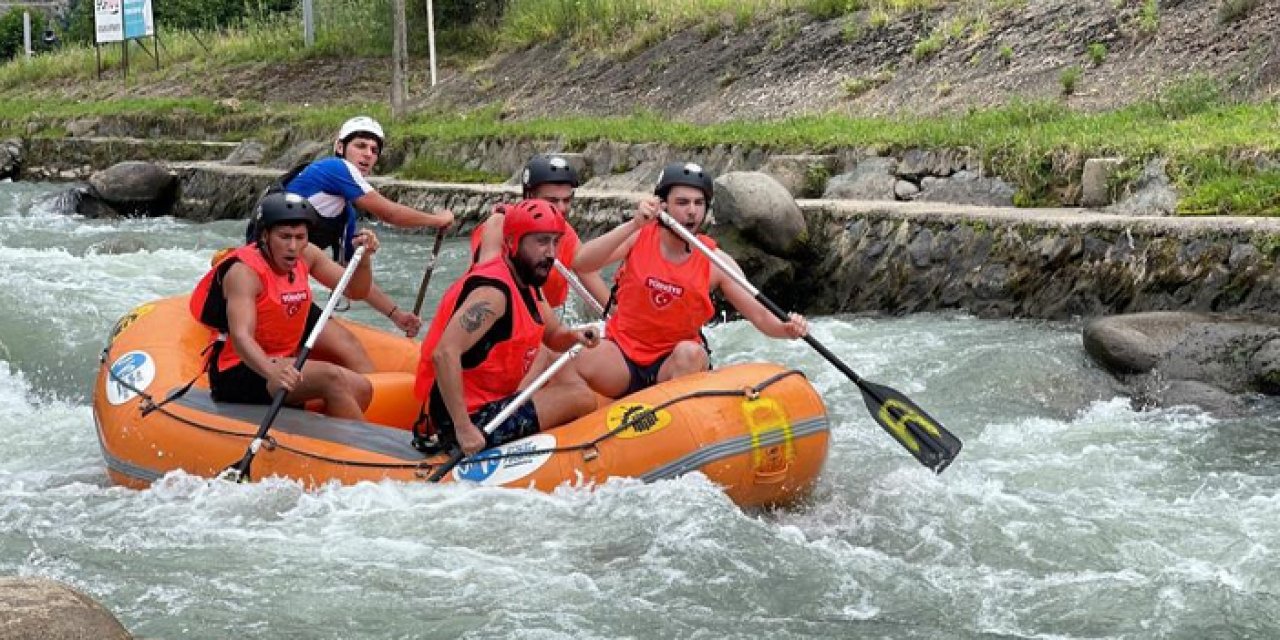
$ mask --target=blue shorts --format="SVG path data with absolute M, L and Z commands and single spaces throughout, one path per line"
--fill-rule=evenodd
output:
M 533 403 L 531 399 L 518 408 L 491 433 L 486 433 L 486 448 L 492 448 L 540 432 L 540 423 Z M 457 444 L 453 423 L 442 403 L 431 402 L 430 417 L 445 448 L 452 448 Z M 485 404 L 470 414 L 472 424 L 483 431 L 488 422 L 510 404 L 518 394 Z

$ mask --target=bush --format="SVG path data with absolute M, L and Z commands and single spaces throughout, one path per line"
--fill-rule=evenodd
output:
M 31 16 L 32 49 L 38 49 L 41 37 L 45 29 L 45 17 L 41 12 L 19 5 L 12 8 L 0 18 L 0 61 L 7 60 L 24 54 L 23 41 L 23 11 L 29 11 Z

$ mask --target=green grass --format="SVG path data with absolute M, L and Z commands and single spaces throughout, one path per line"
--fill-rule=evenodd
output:
M 390 121 L 382 105 L 311 107 L 246 104 L 239 116 L 245 129 L 228 137 L 259 136 L 267 140 L 283 121 L 298 135 L 323 139 L 356 109 L 385 120 L 391 145 L 419 149 L 424 143 L 487 139 L 529 139 L 558 140 L 575 150 L 601 139 L 627 143 L 654 142 L 690 149 L 707 149 L 723 144 L 755 145 L 777 150 L 829 152 L 842 148 L 874 146 L 887 149 L 969 147 L 981 153 L 989 171 L 1019 185 L 1021 204 L 1053 204 L 1052 187 L 1062 181 L 1049 158 L 1082 160 L 1087 157 L 1120 156 L 1139 163 L 1158 155 L 1169 159 L 1171 176 L 1182 197 L 1180 212 L 1189 214 L 1222 213 L 1275 216 L 1280 196 L 1280 172 L 1256 170 L 1253 158 L 1264 156 L 1280 160 L 1280 106 L 1274 103 L 1233 104 L 1206 81 L 1195 81 L 1174 88 L 1155 100 L 1106 113 L 1076 113 L 1055 101 L 1022 103 L 960 115 L 936 117 L 893 116 L 856 118 L 838 115 L 796 117 L 783 120 L 728 122 L 705 126 L 675 121 L 654 112 L 614 118 L 577 117 L 515 121 L 501 119 L 500 105 L 469 113 L 419 113 L 401 121 Z M 0 125 L 18 131 L 34 111 L 36 119 L 53 121 L 95 115 L 171 118 L 178 116 L 228 119 L 224 108 L 209 100 L 138 99 L 106 102 L 59 102 L 0 99 Z M 401 175 L 442 180 L 488 180 L 494 177 L 473 174 L 437 160 L 421 160 L 400 170 Z

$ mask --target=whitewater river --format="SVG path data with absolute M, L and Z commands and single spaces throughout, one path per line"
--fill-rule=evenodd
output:
M 0 183 L 0 575 L 46 576 L 71 583 L 107 605 L 136 636 L 150 638 L 818 638 L 835 637 L 1208 638 L 1280 637 L 1280 403 L 1256 399 L 1247 417 L 1221 420 L 1189 408 L 1136 412 L 1082 352 L 1079 322 L 988 321 L 955 314 L 884 318 L 817 318 L 813 333 L 863 376 L 903 391 L 967 443 L 958 461 L 940 477 L 924 469 L 872 422 L 855 387 L 802 343 L 770 341 L 742 322 L 718 325 L 709 332 L 718 362 L 771 360 L 804 370 L 827 400 L 834 442 L 818 488 L 809 504 L 783 512 L 745 513 L 700 475 L 649 485 L 619 480 L 594 488 L 566 487 L 554 493 L 383 483 L 305 491 L 287 480 L 240 485 L 175 475 L 142 492 L 110 486 L 89 409 L 98 354 L 116 318 L 142 302 L 188 290 L 207 267 L 210 255 L 242 233 L 240 223 L 191 224 L 170 219 L 100 222 L 59 215 L 47 200 L 61 186 Z M 402 305 L 411 304 L 430 246 L 426 238 L 385 233 L 376 276 Z M 428 308 L 459 271 L 465 247 L 451 242 L 435 275 Z M 348 315 L 388 328 L 389 323 L 359 305 Z

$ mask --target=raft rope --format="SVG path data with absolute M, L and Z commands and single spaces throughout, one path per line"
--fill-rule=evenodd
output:
M 485 457 L 486 461 L 579 451 L 593 449 L 600 443 L 646 420 L 652 420 L 657 412 L 677 404 L 702 398 L 717 397 L 742 397 L 754 400 L 766 389 L 785 378 L 795 375 L 804 376 L 803 372 L 793 369 L 775 374 L 757 384 L 738 389 L 715 389 L 695 391 L 671 398 L 661 403 L 629 415 L 616 427 L 593 439 L 578 444 L 498 454 Z M 151 395 L 135 387 L 131 383 L 120 378 L 108 366 L 108 377 L 139 396 L 140 409 L 144 417 L 156 411 L 186 425 L 209 432 L 252 440 L 254 434 L 237 432 L 202 423 L 171 412 L 164 405 L 184 393 L 194 381 L 160 403 L 156 403 Z M 269 435 L 264 438 L 267 450 L 276 448 L 310 459 L 359 468 L 416 469 L 423 473 L 429 473 L 437 465 L 426 460 L 410 463 L 363 462 L 322 455 L 281 444 L 273 436 Z M 110 346 L 102 351 L 101 361 L 105 366 Z

